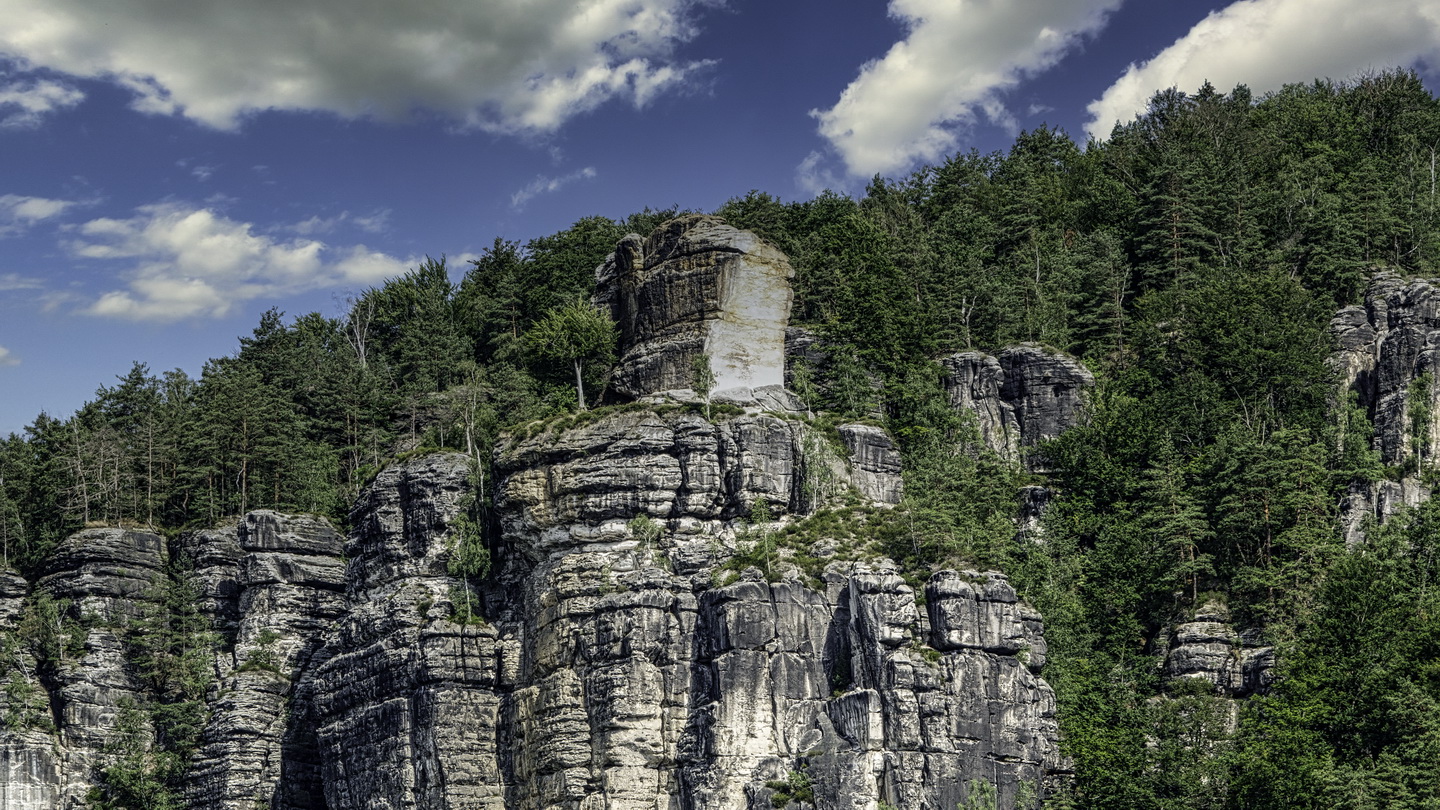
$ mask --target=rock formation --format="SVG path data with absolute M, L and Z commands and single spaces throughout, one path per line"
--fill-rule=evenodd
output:
M 1094 385 L 1093 375 L 1077 359 L 1031 344 L 1023 344 L 1005 349 L 995 356 L 973 351 L 946 356 L 941 362 L 946 371 L 945 384 L 952 407 L 974 413 L 983 445 L 1005 459 L 1024 463 L 1031 471 L 1042 472 L 1047 468 L 1043 457 L 1029 450 L 1045 440 L 1054 438 L 1078 421 L 1089 389 Z
M 1342 506 L 1347 541 L 1353 544 L 1360 538 L 1363 520 L 1368 516 L 1383 521 L 1403 506 L 1415 506 L 1431 495 L 1420 473 L 1434 468 L 1434 455 L 1440 451 L 1440 378 L 1440 293 L 1433 280 L 1404 280 L 1389 270 L 1375 273 L 1365 295 L 1365 304 L 1342 308 L 1330 324 L 1337 348 L 1329 362 L 1336 371 L 1345 390 L 1351 391 L 1374 423 L 1374 447 L 1383 463 L 1403 470 L 1400 481 L 1381 481 L 1353 487 Z M 1419 424 L 1415 417 L 1417 406 L 1433 414 L 1426 424 Z
M 785 334 L 792 296 L 789 280 L 794 274 L 785 256 L 750 232 L 738 230 L 711 216 L 691 216 L 670 221 L 645 238 L 628 235 L 597 271 L 596 303 L 609 311 L 620 328 L 620 359 L 613 386 L 622 394 L 632 398 L 692 388 L 693 359 L 703 351 L 716 378 L 714 397 L 743 402 L 783 396 Z
M 1216 693 L 1228 697 L 1242 697 L 1265 692 L 1274 681 L 1275 648 L 1260 643 L 1254 631 L 1237 633 L 1231 624 L 1228 610 L 1214 602 L 1207 602 L 1196 611 L 1192 621 L 1177 625 L 1173 633 L 1168 636 L 1163 675 L 1169 680 L 1196 679 L 1207 681 L 1215 687 Z
M 884 429 L 864 424 L 831 426 L 785 410 L 791 398 L 782 386 L 789 267 L 776 251 L 710 217 L 672 221 L 645 241 L 629 236 L 600 271 L 601 299 L 616 313 L 625 339 L 619 388 L 642 402 L 517 429 L 496 446 L 491 507 L 471 489 L 472 458 L 456 453 L 423 454 L 384 468 L 354 504 L 344 536 L 321 518 L 255 510 L 231 524 L 165 539 L 145 532 L 88 529 L 60 545 L 34 588 L 13 575 L 0 577 L 0 628 L 11 635 L 46 593 L 79 635 L 50 661 L 20 652 L 11 675 L 38 683 L 36 691 L 2 690 L 8 730 L 0 734 L 0 808 L 77 808 L 115 757 L 116 722 L 124 707 L 148 705 L 126 623 L 155 612 L 157 586 L 185 577 L 214 639 L 206 719 L 181 789 L 186 807 L 231 809 L 512 808 L 516 810 L 746 810 L 786 805 L 846 810 L 955 807 L 979 784 L 994 785 L 1000 809 L 1051 789 L 1069 767 L 1059 753 L 1054 693 L 1040 675 L 1047 656 L 1042 621 L 997 571 L 941 571 L 927 579 L 921 599 L 891 561 L 823 536 L 779 544 L 780 527 L 830 507 L 884 508 L 901 500 L 900 455 Z M 1004 355 L 1016 378 L 1004 388 L 1017 448 L 1059 429 L 1074 407 L 1047 402 L 1080 376 L 1036 349 Z M 714 416 L 659 394 L 687 391 L 691 359 L 704 350 L 728 398 L 751 406 Z M 456 550 L 484 539 L 493 564 L 487 574 L 455 575 Z

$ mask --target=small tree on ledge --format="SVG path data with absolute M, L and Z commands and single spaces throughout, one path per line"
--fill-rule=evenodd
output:
M 534 352 L 543 358 L 572 363 L 574 372 L 579 410 L 587 410 L 583 382 L 584 365 L 588 362 L 610 363 L 614 358 L 617 332 L 614 322 L 605 314 L 592 307 L 579 298 L 571 303 L 551 310 L 526 333 L 526 341 Z
M 707 420 L 711 418 L 711 394 L 717 381 L 711 365 L 709 355 L 702 350 L 692 360 L 691 368 L 692 372 L 692 389 L 704 400 Z

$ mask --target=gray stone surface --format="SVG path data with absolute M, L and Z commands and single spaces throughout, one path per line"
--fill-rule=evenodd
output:
M 666 222 L 647 238 L 627 236 L 597 270 L 596 304 L 608 310 L 620 328 L 620 362 L 613 379 L 614 389 L 629 398 L 692 389 L 692 361 L 698 352 L 706 352 L 716 379 L 715 394 L 728 401 L 755 401 L 755 389 L 774 388 L 783 391 L 786 329 L 792 296 L 789 280 L 794 274 L 785 256 L 750 232 L 738 230 L 711 216 L 688 216 Z
M 1048 465 L 1043 457 L 1031 450 L 1045 440 L 1056 437 L 1080 420 L 1089 390 L 1094 384 L 1093 375 L 1075 358 L 1030 343 L 1003 349 L 996 357 L 977 352 L 962 352 L 942 358 L 941 362 L 946 371 L 945 385 L 952 407 L 973 413 L 983 445 L 1004 459 L 1023 462 L 1031 471 L 1044 472 Z
M 94 778 L 95 768 L 103 764 L 123 704 L 143 700 L 143 688 L 127 662 L 122 629 L 125 623 L 142 614 L 142 605 L 161 578 L 166 555 L 163 538 L 148 532 L 98 528 L 81 531 L 63 540 L 46 561 L 35 589 L 70 605 L 61 618 L 83 624 L 77 649 L 66 648 L 60 660 L 43 667 L 28 656 L 21 670 L 37 689 L 34 696 L 54 727 L 53 732 L 37 727 L 4 734 L 10 748 L 6 761 L 32 768 L 17 793 L 19 803 L 45 797 L 51 801 L 42 807 L 80 808 Z M 44 744 L 22 754 L 17 740 Z
M 1353 544 L 1361 538 L 1366 517 L 1384 521 L 1402 505 L 1413 506 L 1428 498 L 1430 493 L 1415 473 L 1420 463 L 1430 470 L 1440 450 L 1440 418 L 1420 427 L 1418 438 L 1412 433 L 1413 385 L 1427 373 L 1433 383 L 1427 390 L 1413 392 L 1427 401 L 1433 413 L 1440 413 L 1440 307 L 1440 293 L 1433 279 L 1404 279 L 1390 271 L 1378 271 L 1372 278 L 1363 304 L 1341 309 L 1330 324 L 1336 348 L 1328 363 L 1366 411 L 1374 425 L 1374 446 L 1384 463 L 1409 471 L 1401 481 L 1381 481 L 1352 488 L 1342 505 L 1342 516 L 1347 542 Z
M 847 450 L 852 479 L 862 495 L 873 502 L 888 504 L 899 504 L 903 495 L 903 486 L 901 478 L 901 457 L 899 449 L 886 431 L 876 426 L 859 424 L 846 424 L 838 427 L 841 439 Z
M 184 786 L 184 797 L 191 807 L 249 810 L 257 806 L 284 808 L 313 807 L 319 789 L 310 681 L 321 654 L 321 635 L 343 614 L 345 578 L 343 539 L 325 519 L 260 510 L 246 514 L 237 527 L 196 533 L 181 540 L 196 565 L 196 577 L 203 593 L 202 608 L 213 612 L 218 627 L 229 631 L 216 662 L 218 689 L 210 706 L 211 714 Z
M 1217 603 L 1209 602 L 1196 611 L 1192 621 L 1177 625 L 1168 638 L 1164 669 L 1166 680 L 1201 679 L 1213 685 L 1217 694 L 1233 698 L 1240 698 L 1267 691 L 1274 680 L 1275 653 L 1273 647 L 1260 644 L 1256 634 L 1237 632 L 1230 622 L 1228 612 Z
M 46 560 L 42 577 L 36 583 L 38 588 L 55 596 L 72 600 L 78 611 L 109 620 L 117 620 L 134 614 L 136 601 L 160 579 L 165 557 L 164 543 L 161 537 L 152 533 L 119 529 L 86 529 L 64 539 Z

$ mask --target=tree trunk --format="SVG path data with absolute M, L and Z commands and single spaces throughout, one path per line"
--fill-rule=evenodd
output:
M 579 359 L 574 361 L 574 368 L 576 377 L 577 393 L 579 406 L 579 410 L 583 411 L 587 410 L 583 385 L 582 365 Z

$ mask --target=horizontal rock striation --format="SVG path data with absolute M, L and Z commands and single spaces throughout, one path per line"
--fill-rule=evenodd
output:
M 1420 425 L 1415 418 L 1416 407 L 1424 407 L 1432 414 L 1440 413 L 1440 304 L 1440 293 L 1433 280 L 1417 279 L 1406 280 L 1390 271 L 1378 271 L 1372 278 L 1363 304 L 1342 308 L 1330 323 L 1336 350 L 1328 360 L 1344 386 L 1366 411 L 1374 427 L 1373 445 L 1383 463 L 1403 470 L 1401 481 L 1381 481 L 1353 486 L 1341 506 L 1347 542 L 1353 544 L 1361 538 L 1366 517 L 1384 521 L 1404 506 L 1414 506 L 1428 498 L 1431 490 L 1421 483 L 1421 471 L 1433 469 L 1440 446 L 1440 420 L 1433 418 Z
M 707 355 L 715 380 L 714 392 L 718 398 L 748 403 L 758 401 L 789 402 L 783 388 L 785 336 L 792 296 L 789 280 L 794 274 L 785 255 L 750 232 L 735 229 L 714 216 L 687 216 L 665 223 L 647 238 L 627 236 L 597 270 L 596 304 L 608 310 L 620 329 L 620 361 L 612 382 L 618 392 L 632 398 L 693 388 L 693 359 L 700 353 Z
M 1030 450 L 1046 440 L 1054 438 L 1079 421 L 1089 389 L 1094 385 L 1094 376 L 1075 358 L 1030 343 L 1004 349 L 996 356 L 974 351 L 958 353 L 941 359 L 945 372 L 945 385 L 952 407 L 974 414 L 982 443 L 986 448 L 1012 463 L 1023 461 L 1032 472 L 1044 472 L 1048 468 L 1044 457 Z

